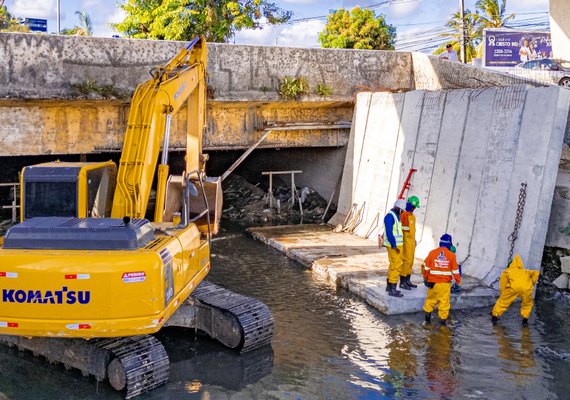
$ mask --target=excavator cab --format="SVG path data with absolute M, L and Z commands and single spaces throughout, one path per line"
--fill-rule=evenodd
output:
M 117 168 L 114 162 L 110 161 L 105 162 L 73 163 L 57 161 L 24 167 L 21 174 L 21 213 L 20 218 L 22 222 L 31 218 L 44 217 L 106 218 L 110 217 L 117 172 Z

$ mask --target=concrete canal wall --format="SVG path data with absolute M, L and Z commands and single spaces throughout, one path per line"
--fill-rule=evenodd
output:
M 413 177 L 410 193 L 418 196 L 423 206 L 417 211 L 418 231 L 418 257 L 425 257 L 437 244 L 439 236 L 445 232 L 451 233 L 458 248 L 458 260 L 463 261 L 464 272 L 489 284 L 496 280 L 507 263 L 510 247 L 508 238 L 513 230 L 521 183 L 528 183 L 524 215 L 515 248 L 529 268 L 539 269 L 548 227 L 550 212 L 570 106 L 570 91 L 556 87 L 534 88 L 520 85 L 505 88 L 467 89 L 431 92 L 415 91 L 404 93 L 362 93 L 358 96 L 343 174 L 338 212 L 330 222 L 334 224 L 344 223 L 348 214 L 358 215 L 352 221 L 360 221 L 354 230 L 357 235 L 374 239 L 382 227 L 382 218 L 394 202 L 410 168 L 419 170 Z

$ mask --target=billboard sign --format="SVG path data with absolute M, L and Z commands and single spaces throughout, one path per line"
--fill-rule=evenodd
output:
M 22 24 L 29 27 L 31 31 L 38 32 L 47 32 L 47 21 L 46 19 L 26 18 L 25 18 Z
M 484 67 L 513 67 L 522 62 L 535 59 L 552 58 L 552 49 L 551 36 L 549 32 L 518 31 L 507 29 L 485 29 L 483 34 L 484 46 Z

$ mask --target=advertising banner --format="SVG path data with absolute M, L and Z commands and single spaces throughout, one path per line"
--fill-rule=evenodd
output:
M 483 36 L 484 44 L 484 67 L 513 67 L 522 62 L 535 59 L 552 58 L 552 50 L 551 37 L 549 32 L 518 31 L 503 29 L 486 29 Z

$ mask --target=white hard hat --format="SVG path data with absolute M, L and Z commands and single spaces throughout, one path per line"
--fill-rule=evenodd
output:
M 407 210 L 406 209 L 406 201 L 402 199 L 398 199 L 394 204 L 394 207 L 400 208 L 403 211 Z

